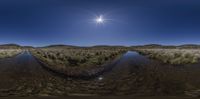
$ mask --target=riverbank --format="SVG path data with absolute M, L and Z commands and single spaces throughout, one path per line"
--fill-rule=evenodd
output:
M 43 49 L 37 49 L 31 50 L 31 52 L 34 56 L 44 67 L 48 68 L 53 71 L 63 74 L 70 77 L 83 78 L 89 78 L 94 77 L 101 74 L 106 71 L 110 70 L 114 66 L 110 65 L 113 61 L 119 58 L 124 52 L 125 54 L 125 50 L 121 50 L 119 49 L 113 51 L 108 49 L 102 49 L 96 50 L 98 49 L 92 49 L 88 48 L 86 49 L 82 48 L 74 49 L 56 49 L 47 48 Z
M 114 66 L 112 70 L 104 73 L 92 79 L 75 79 L 68 77 L 62 77 L 59 75 L 55 75 L 46 69 L 42 68 L 41 64 L 28 52 L 26 51 L 21 54 L 17 55 L 16 57 L 0 61 L 1 66 L 0 69 L 0 96 L 33 96 L 37 97 L 46 96 L 54 97 L 55 96 L 59 97 L 78 96 L 84 97 L 85 96 L 95 96 L 93 97 L 101 96 L 105 97 L 110 96 L 115 96 L 124 97 L 128 96 L 135 97 L 146 97 L 153 96 L 157 97 L 162 96 L 189 97 L 198 97 L 199 93 L 200 85 L 199 87 L 200 80 L 197 75 L 200 75 L 200 71 L 199 64 L 193 65 L 188 65 L 180 67 L 170 65 L 155 61 L 150 60 L 146 57 L 136 52 L 130 51 L 124 54 L 118 59 L 114 62 Z
M 0 59 L 6 58 L 10 58 L 19 54 L 22 52 L 22 49 L 0 49 Z
M 168 49 L 156 48 L 153 48 L 149 49 L 135 49 L 141 54 L 147 56 L 150 58 L 158 60 L 163 62 L 164 63 L 172 64 L 174 65 L 178 65 L 191 64 L 198 63 L 200 58 L 200 51 L 197 49 Z

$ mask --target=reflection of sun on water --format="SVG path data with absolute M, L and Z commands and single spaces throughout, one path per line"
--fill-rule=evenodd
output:
M 99 76 L 101 77 L 98 77 L 99 82 L 100 81 L 103 80 L 103 77 Z

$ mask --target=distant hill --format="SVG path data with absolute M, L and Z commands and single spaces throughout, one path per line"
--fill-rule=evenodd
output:
M 164 46 L 157 44 L 147 44 L 149 45 L 144 45 L 144 47 L 153 48 L 154 48 L 157 47 L 155 48 L 162 47 Z
M 152 44 L 146 44 L 148 45 L 143 45 L 133 46 L 130 47 L 134 48 L 177 48 L 177 46 L 170 45 L 166 45 Z
M 31 49 L 32 48 L 36 48 L 32 46 L 21 46 L 24 48 Z
M 194 44 L 185 44 L 183 45 L 178 46 L 176 47 L 183 48 L 200 48 L 200 45 Z
M 50 46 L 40 47 L 43 48 L 78 48 L 78 46 L 68 45 L 48 45 Z
M 80 46 L 66 45 L 48 45 L 50 46 L 40 47 L 41 48 L 112 48 L 110 47 L 115 48 L 124 47 L 126 46 L 115 46 L 103 45 L 99 45 L 93 46 L 89 47 L 91 46 L 85 47 L 87 46 L 82 47 L 84 46 Z
M 19 45 L 15 44 L 2 44 L 4 45 L 0 45 L 0 49 L 14 49 L 23 48 Z
M 69 45 L 60 44 L 56 45 L 52 45 L 41 47 L 37 47 L 40 48 L 64 48 L 68 49 L 73 48 L 200 48 L 200 45 L 194 44 L 186 44 L 177 46 L 171 45 L 165 45 L 155 44 L 139 45 L 127 47 L 125 46 L 117 45 L 113 46 L 109 45 L 98 45 L 89 47 L 77 46 Z M 31 46 L 21 46 L 17 44 L 2 44 L 4 45 L 0 45 L 0 49 L 11 49 L 26 48 L 35 48 Z
M 143 45 L 133 46 L 130 47 L 134 48 L 200 48 L 200 45 L 194 44 L 187 44 L 175 46 L 176 45 L 165 45 L 153 44 L 149 44 L 147 45 Z
M 95 45 L 97 46 L 92 46 L 92 48 L 111 48 L 109 47 L 116 48 L 120 48 L 121 46 L 121 48 L 126 46 L 122 46 L 118 45 L 120 46 L 115 46 L 103 45 Z

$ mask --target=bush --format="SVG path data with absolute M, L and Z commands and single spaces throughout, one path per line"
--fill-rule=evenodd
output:
M 163 61 L 162 62 L 176 65 L 181 64 L 190 64 L 197 63 L 199 58 L 200 58 L 200 51 L 193 49 L 194 50 L 190 49 L 138 49 L 139 52 L 150 57 L 151 58 L 159 60 Z

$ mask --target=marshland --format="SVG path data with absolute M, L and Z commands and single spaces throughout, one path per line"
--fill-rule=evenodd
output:
M 174 47 L 164 46 L 152 46 L 152 45 L 128 47 L 118 46 L 106 46 L 84 47 L 62 45 L 57 45 L 42 47 L 30 47 L 15 45 L 6 45 L 6 48 L 0 46 L 4 57 L 0 59 L 0 96 L 119 96 L 152 97 L 161 96 L 184 97 L 200 97 L 200 85 L 199 87 L 200 80 L 197 76 L 200 74 L 199 61 L 199 50 L 198 46 L 194 48 L 178 46 Z
M 106 66 L 105 68 L 103 65 L 112 61 L 126 52 L 128 50 L 121 48 L 112 48 L 114 49 L 106 48 L 65 48 L 59 47 L 61 48 L 44 48 L 32 49 L 31 52 L 38 60 L 40 60 L 48 65 L 48 68 L 50 68 L 57 71 L 67 75 L 70 76 L 91 76 L 96 74 L 100 72 L 105 70 Z
M 21 53 L 22 50 L 20 49 L 0 49 L 0 58 L 7 58 L 12 57 L 20 53 Z
M 19 97 L 50 98 L 58 97 L 71 98 L 100 98 L 125 99 L 142 98 L 152 99 L 179 98 L 183 99 L 190 98 L 200 98 L 200 29 L 200 0 L 0 0 L 0 97 L 13 98 Z
M 155 48 L 153 49 L 138 49 L 137 51 L 142 54 L 148 56 L 150 58 L 159 60 L 163 62 L 164 63 L 172 64 L 176 65 L 185 64 L 193 64 L 199 62 L 200 56 L 200 50 L 198 49 L 169 49 L 159 48 Z

